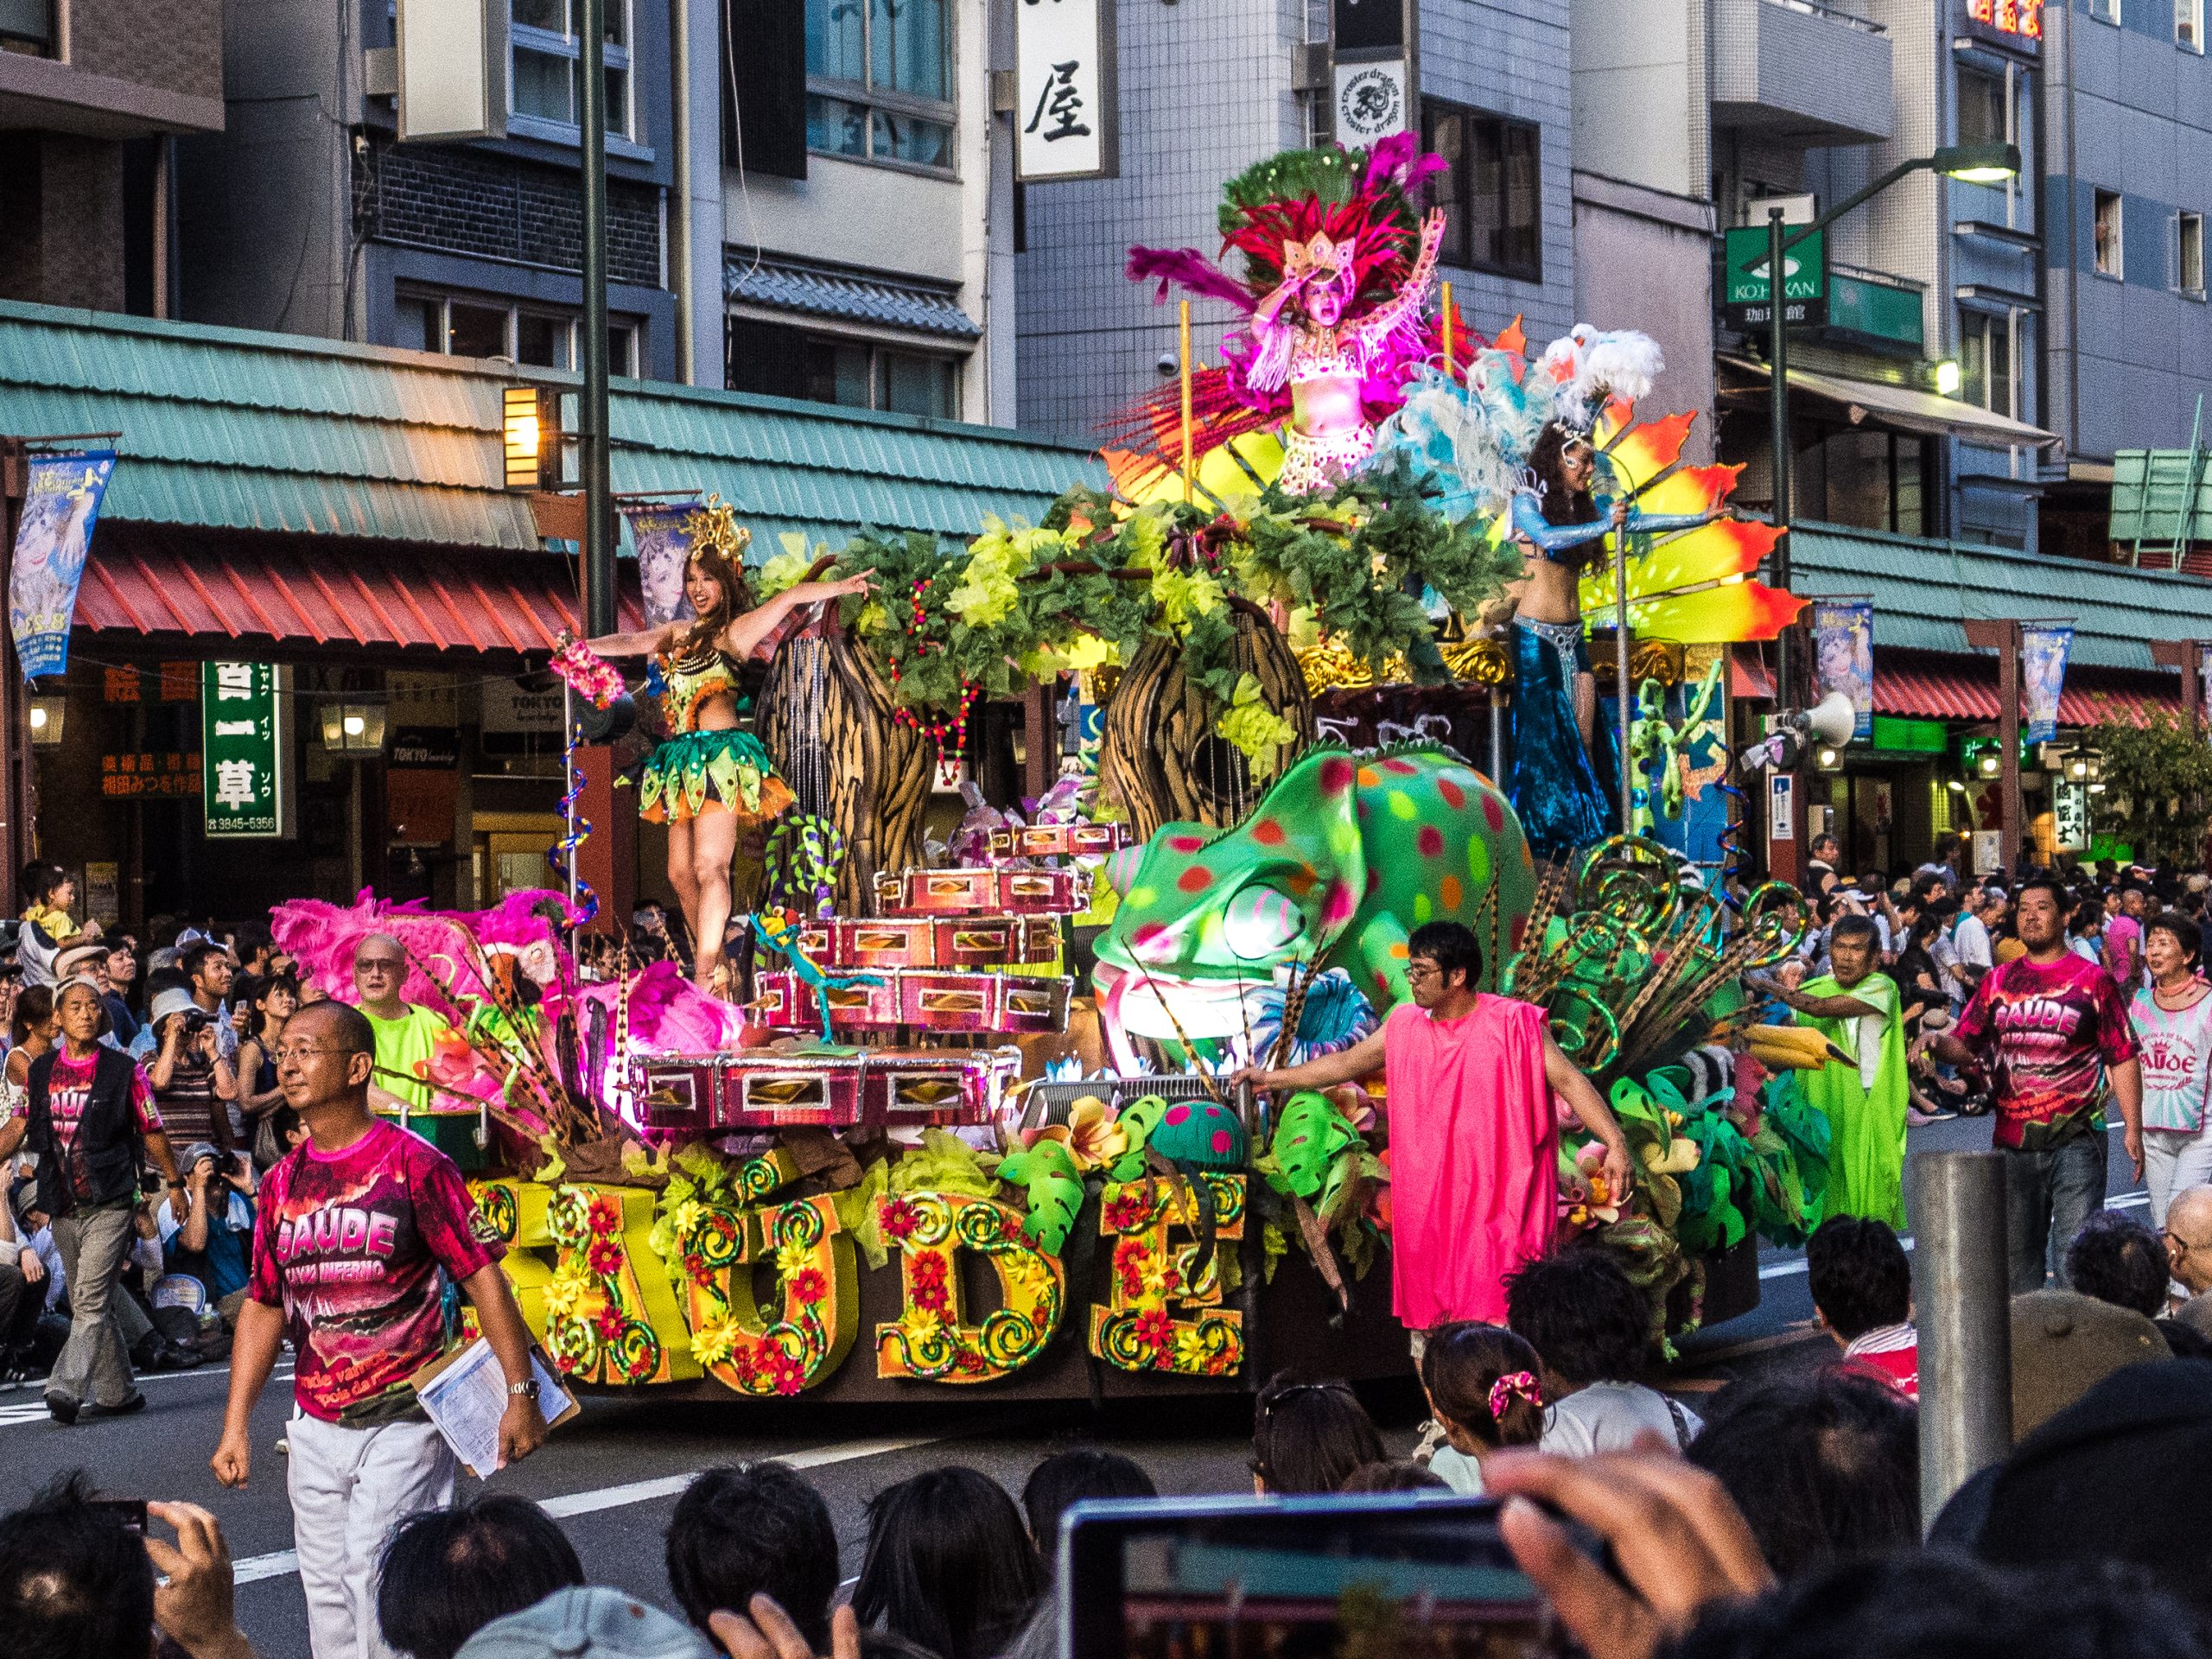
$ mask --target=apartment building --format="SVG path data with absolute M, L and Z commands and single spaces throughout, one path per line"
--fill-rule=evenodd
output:
M 179 136 L 218 131 L 223 128 L 223 15 L 219 0 L 0 0 L 0 298 L 157 316 L 173 315 L 176 286 L 176 144 Z

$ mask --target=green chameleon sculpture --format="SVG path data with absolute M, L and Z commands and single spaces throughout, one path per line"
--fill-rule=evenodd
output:
M 1472 928 L 1484 950 L 1486 988 L 1519 944 L 1535 893 L 1532 860 L 1515 811 L 1491 783 L 1450 750 L 1433 744 L 1358 754 L 1327 748 L 1309 752 L 1268 791 L 1246 822 L 1228 832 L 1185 823 L 1162 826 L 1116 882 L 1122 903 L 1098 947 L 1094 980 L 1103 1027 L 1119 1068 L 1134 1066 L 1133 1035 L 1168 1042 L 1221 1040 L 1249 1032 L 1257 996 L 1283 964 L 1344 968 L 1381 1011 L 1406 998 L 1406 943 L 1411 930 L 1432 919 L 1459 920 Z

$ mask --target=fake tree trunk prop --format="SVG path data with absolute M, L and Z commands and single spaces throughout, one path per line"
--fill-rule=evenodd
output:
M 836 826 L 849 849 L 835 885 L 836 908 L 847 916 L 875 913 L 874 877 L 879 870 L 900 871 L 922 861 L 922 821 L 931 779 L 931 745 L 920 731 L 894 721 L 890 690 L 871 659 L 835 624 L 817 623 L 786 639 L 771 660 L 762 700 L 761 739 L 797 797 L 795 810 L 815 813 Z
M 1283 638 L 1261 607 L 1232 596 L 1236 633 L 1231 661 L 1239 677 L 1249 673 L 1258 681 L 1262 704 L 1296 728 L 1296 741 L 1274 750 L 1273 768 L 1255 768 L 1243 751 L 1217 732 L 1222 706 L 1185 677 L 1181 651 L 1169 639 L 1154 636 L 1141 647 L 1120 677 L 1106 709 L 1102 758 L 1102 788 L 1127 808 L 1136 836 L 1147 840 L 1166 821 L 1192 822 L 1226 828 L 1242 822 L 1271 782 L 1314 741 L 1315 730 L 1311 702 L 1301 669 Z

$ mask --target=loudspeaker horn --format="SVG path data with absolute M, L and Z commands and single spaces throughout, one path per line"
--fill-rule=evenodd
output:
M 1851 741 L 1856 730 L 1857 716 L 1854 702 L 1847 693 L 1838 690 L 1827 695 L 1808 713 L 1808 723 L 1810 730 L 1827 747 L 1840 748 Z

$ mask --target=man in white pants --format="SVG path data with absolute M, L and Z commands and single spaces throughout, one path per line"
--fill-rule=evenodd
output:
M 314 1659 L 390 1659 L 376 1619 L 376 1561 L 390 1529 L 404 1516 L 451 1502 L 457 1468 L 451 1451 L 422 1413 L 409 1379 L 448 1345 L 442 1291 L 448 1278 L 468 1297 L 510 1386 L 499 1436 L 502 1462 L 518 1461 L 541 1446 L 547 1430 L 535 1400 L 529 1333 L 499 1265 L 500 1246 L 479 1216 L 453 1163 L 425 1141 L 372 1116 L 367 1102 L 375 1034 L 358 1009 L 327 1001 L 296 1014 L 275 1051 L 279 1087 L 308 1129 L 308 1138 L 269 1172 L 262 1188 L 248 1297 L 238 1315 L 224 1433 L 211 1463 L 224 1484 L 242 1487 L 249 1476 L 251 1415 L 288 1333 L 296 1355 L 288 1485 Z

